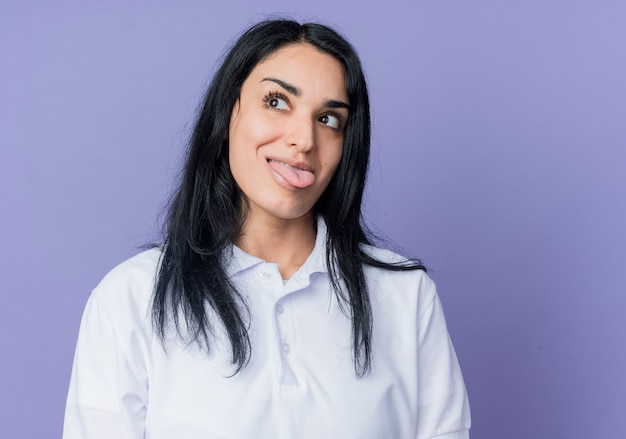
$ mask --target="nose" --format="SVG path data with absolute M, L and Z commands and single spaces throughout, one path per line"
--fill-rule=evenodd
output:
M 312 149 L 315 143 L 315 123 L 308 117 L 296 117 L 294 116 L 289 126 L 289 130 L 286 139 L 289 146 L 294 147 L 300 152 L 306 152 Z

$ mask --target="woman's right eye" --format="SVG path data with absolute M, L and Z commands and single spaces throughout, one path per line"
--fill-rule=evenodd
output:
M 289 107 L 287 98 L 283 95 L 276 93 L 271 93 L 264 98 L 265 105 L 269 108 L 276 110 L 287 110 Z

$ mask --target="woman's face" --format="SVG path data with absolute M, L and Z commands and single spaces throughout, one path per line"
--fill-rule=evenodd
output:
M 296 44 L 283 47 L 255 67 L 242 85 L 240 96 L 232 111 L 229 132 L 229 156 L 231 172 L 239 187 L 247 199 L 252 217 L 257 218 L 269 216 L 273 219 L 298 219 L 311 214 L 314 205 L 328 185 L 341 159 L 345 127 L 349 114 L 343 67 L 338 60 L 308 44 Z

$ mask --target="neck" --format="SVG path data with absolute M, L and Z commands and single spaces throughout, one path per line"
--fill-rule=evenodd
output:
M 286 219 L 260 217 L 250 212 L 244 224 L 243 231 L 235 243 L 239 247 L 247 253 L 269 262 L 277 264 L 283 279 L 288 279 L 302 266 L 313 250 L 316 238 L 315 218 L 313 214 L 309 213 L 301 218 L 284 220 Z

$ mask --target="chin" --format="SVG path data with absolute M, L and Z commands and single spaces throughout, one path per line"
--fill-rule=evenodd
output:
M 277 208 L 267 210 L 270 214 L 277 218 L 287 220 L 297 220 L 312 214 L 312 207 L 306 206 L 282 206 Z
M 306 211 L 295 211 L 281 212 L 277 217 L 287 220 L 296 220 L 301 219 L 310 215 L 311 214 L 311 210 L 310 209 Z

